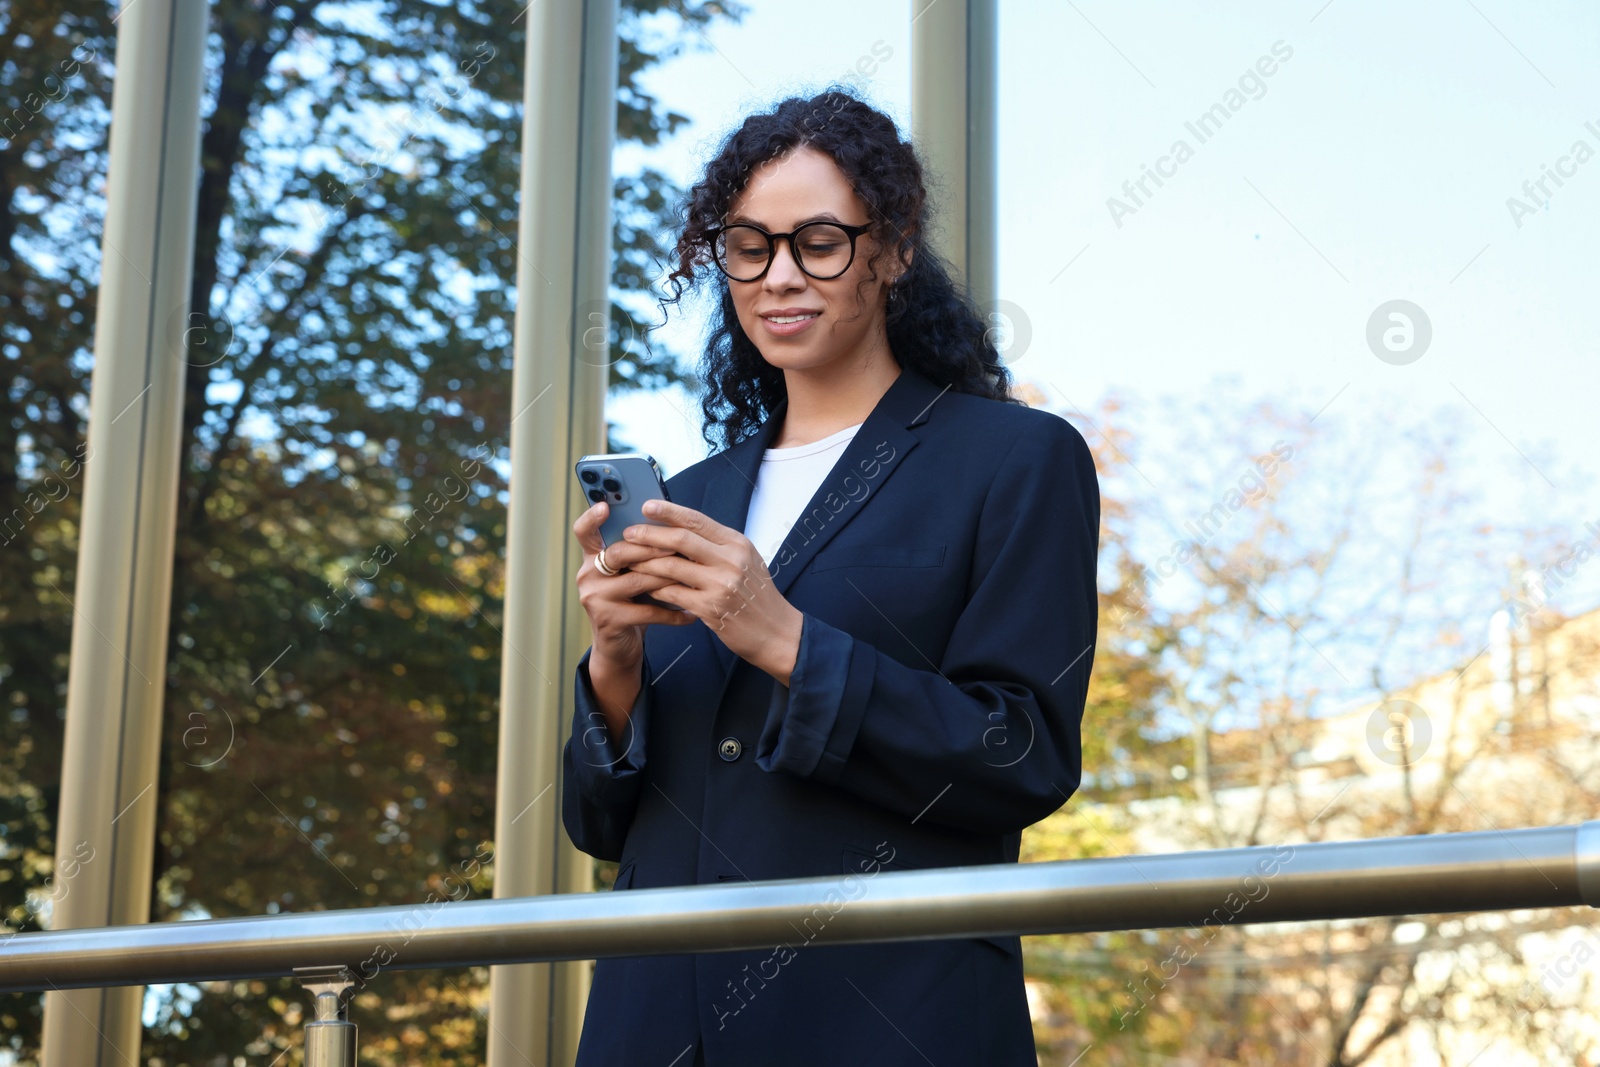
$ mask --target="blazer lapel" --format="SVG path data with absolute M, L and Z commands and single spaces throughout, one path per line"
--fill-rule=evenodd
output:
M 815 555 L 869 503 L 919 441 L 911 430 L 925 421 L 935 401 L 946 391 L 916 370 L 906 367 L 885 392 L 813 495 L 768 566 L 769 576 L 780 594 L 785 592 Z M 707 486 L 700 511 L 721 524 L 743 533 L 764 450 L 775 437 L 788 406 L 785 398 L 754 434 L 723 452 L 726 464 Z M 737 656 L 707 630 L 726 675 L 730 677 Z

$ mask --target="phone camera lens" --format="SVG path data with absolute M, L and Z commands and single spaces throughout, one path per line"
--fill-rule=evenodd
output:
M 595 503 L 601 502 L 605 499 L 605 495 L 600 489 L 590 489 L 587 493 L 588 498 Z
M 583 469 L 580 474 L 581 479 L 586 483 L 592 485 L 598 481 L 598 474 L 592 469 Z
M 605 490 L 612 493 L 619 493 L 621 489 L 620 482 L 614 478 L 605 478 L 602 483 Z

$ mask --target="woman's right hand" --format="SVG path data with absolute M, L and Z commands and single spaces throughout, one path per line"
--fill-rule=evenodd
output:
M 575 579 L 580 603 L 589 617 L 594 638 L 590 661 L 592 672 L 597 659 L 619 674 L 631 673 L 642 663 L 644 629 L 648 624 L 691 625 L 697 618 L 688 612 L 633 602 L 630 598 L 676 583 L 670 578 L 625 570 L 630 566 L 648 559 L 676 555 L 669 549 L 623 541 L 605 547 L 598 531 L 608 513 L 609 505 L 605 501 L 597 502 L 578 517 L 572 529 L 586 556 Z M 603 547 L 610 569 L 623 572 L 609 577 L 601 573 L 595 559 Z

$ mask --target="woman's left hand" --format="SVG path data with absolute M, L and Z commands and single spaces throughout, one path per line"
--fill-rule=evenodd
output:
M 638 524 L 623 531 L 627 541 L 670 549 L 679 555 L 649 559 L 632 565 L 629 569 L 677 581 L 651 592 L 654 598 L 680 607 L 706 623 L 731 651 L 787 685 L 797 657 L 803 616 L 775 587 L 760 553 L 745 535 L 691 508 L 662 500 L 645 504 L 646 515 L 663 525 Z

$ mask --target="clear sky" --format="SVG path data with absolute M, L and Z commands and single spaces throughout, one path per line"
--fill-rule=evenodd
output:
M 1478 0 L 1186 3 L 1004 0 L 1000 44 L 1000 294 L 1025 317 L 1028 346 L 1011 357 L 1013 373 L 1042 387 L 1054 409 L 1090 411 L 1109 392 L 1137 400 L 1165 397 L 1236 410 L 1263 396 L 1333 419 L 1390 409 L 1396 435 L 1454 413 L 1469 430 L 1457 460 L 1472 471 L 1490 512 L 1532 514 L 1585 537 L 1584 521 L 1600 522 L 1594 475 L 1600 471 L 1600 256 L 1600 5 L 1570 1 L 1533 4 Z M 860 86 L 909 130 L 910 18 L 924 3 L 752 0 L 743 25 L 716 27 L 695 51 L 650 73 L 649 87 L 695 122 L 647 160 L 688 184 L 721 137 L 743 114 L 849 74 L 863 55 L 891 53 Z M 676 394 L 614 398 L 608 410 L 622 436 L 676 471 L 705 456 L 694 398 Z M 1380 306 L 1399 299 L 1418 307 L 1432 334 L 1426 349 L 1378 356 L 1368 326 Z M 1600 600 L 1600 562 L 1561 598 L 1582 609 Z M 695 351 L 702 323 L 692 316 L 659 333 L 682 352 Z M 1149 450 L 1178 452 L 1194 444 L 1163 438 L 1164 422 L 1152 419 L 1137 427 Z M 1216 104 L 1227 117 L 1201 129 L 1198 119 Z M 1266 452 L 1276 431 L 1265 428 L 1253 451 Z M 618 154 L 625 169 L 646 155 Z

